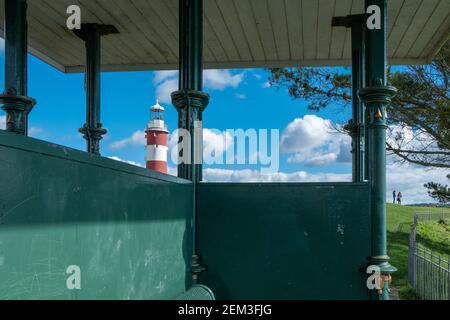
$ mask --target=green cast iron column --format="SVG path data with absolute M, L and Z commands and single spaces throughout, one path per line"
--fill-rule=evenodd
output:
M 364 64 L 364 41 L 363 43 L 364 27 L 363 21 L 359 15 L 360 19 L 351 26 L 352 48 L 352 118 L 354 126 L 352 139 L 353 169 L 353 182 L 363 182 L 365 179 L 364 159 L 365 149 L 365 142 L 364 137 L 365 127 L 364 106 L 358 95 L 358 91 L 363 88 L 365 75 Z
M 100 154 L 100 141 L 102 137 L 107 131 L 102 126 L 100 119 L 100 83 L 101 61 L 101 36 L 118 32 L 113 26 L 96 24 L 82 24 L 81 30 L 75 30 L 75 34 L 81 38 L 85 42 L 86 54 L 86 122 L 83 127 L 79 130 L 84 136 L 87 142 L 87 152 L 95 154 Z
M 203 0 L 179 0 L 179 57 L 180 61 L 179 68 L 179 90 L 172 93 L 172 102 L 178 112 L 178 128 L 189 133 L 189 150 L 180 150 L 180 158 L 188 157 L 185 162 L 179 163 L 178 168 L 178 176 L 193 181 L 193 211 L 192 215 L 193 219 L 193 255 L 191 261 L 191 270 L 193 282 L 197 284 L 199 275 L 206 267 L 202 265 L 200 256 L 197 251 L 197 214 L 198 210 L 197 205 L 197 183 L 202 180 L 202 114 L 209 102 L 209 95 L 202 91 L 203 57 Z M 186 151 L 189 155 L 184 154 Z
M 365 76 L 364 61 L 364 39 L 365 15 L 352 15 L 341 17 L 334 17 L 332 23 L 332 27 L 342 27 L 351 28 L 352 48 L 352 118 L 345 127 L 352 137 L 352 182 L 361 182 L 365 180 L 365 164 L 364 160 L 365 148 L 365 142 L 364 138 L 365 127 L 364 106 L 358 95 L 359 90 L 363 88 Z
M 201 181 L 202 177 L 201 171 L 201 152 L 194 152 L 202 149 L 201 138 L 202 113 L 209 103 L 209 97 L 206 93 L 202 92 L 203 56 L 203 0 L 179 0 L 179 7 L 180 24 L 179 35 L 180 39 L 179 48 L 180 61 L 179 70 L 179 90 L 172 94 L 172 101 L 178 112 L 179 118 L 178 127 L 189 132 L 191 136 L 192 145 L 197 150 L 182 150 L 184 151 L 190 151 L 190 159 L 189 163 L 180 163 L 178 166 L 178 176 L 182 178 L 194 181 Z M 199 137 L 196 141 L 195 132 Z
M 386 70 L 387 58 L 386 49 L 387 37 L 386 0 L 366 0 L 366 8 L 371 5 L 377 5 L 381 10 L 381 29 L 366 30 L 365 42 L 366 46 L 366 87 L 360 90 L 359 94 L 367 109 L 368 135 L 369 180 L 371 191 L 372 239 L 372 253 L 369 264 L 379 266 L 383 281 L 383 289 L 377 291 L 374 297 L 380 299 L 389 299 L 388 278 L 397 269 L 389 264 L 389 258 L 387 254 L 386 223 L 386 131 L 387 127 L 386 116 L 386 107 L 396 92 L 396 88 L 386 85 Z
M 28 135 L 28 116 L 37 101 L 27 96 L 27 0 L 9 0 L 5 2 L 5 86 L 5 91 L 0 97 L 0 104 L 3 104 L 2 108 L 6 113 L 6 130 L 12 132 L 24 135 Z

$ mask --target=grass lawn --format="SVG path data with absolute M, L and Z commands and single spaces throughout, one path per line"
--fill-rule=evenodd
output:
M 450 254 L 450 220 L 446 219 L 447 220 L 434 221 L 430 221 L 419 223 L 418 228 L 418 242 L 428 248 L 441 254 L 444 258 L 448 258 Z
M 412 225 L 414 214 L 418 212 L 427 213 L 441 213 L 443 209 L 439 208 L 412 207 L 388 204 L 387 208 L 388 250 L 388 254 L 391 258 L 390 263 L 399 270 L 393 276 L 393 285 L 400 287 L 399 293 L 401 299 L 415 299 L 412 291 L 407 285 L 408 250 L 410 226 Z M 419 229 L 419 242 L 432 250 L 440 252 L 444 254 L 450 254 L 450 242 L 448 230 L 450 230 L 450 222 L 445 225 L 434 221 L 420 224 Z

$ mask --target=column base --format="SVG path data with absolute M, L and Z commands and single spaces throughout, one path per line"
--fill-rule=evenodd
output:
M 379 289 L 374 289 L 371 295 L 374 300 L 389 300 L 390 292 L 389 286 L 392 281 L 392 274 L 396 272 L 398 268 L 396 268 L 389 263 L 390 257 L 386 255 L 381 256 L 371 256 L 369 259 L 371 265 L 378 266 L 380 271 Z
M 107 132 L 107 130 L 103 128 L 99 127 L 95 128 L 91 128 L 86 125 L 83 126 L 83 127 L 79 129 L 79 132 L 83 134 L 85 140 L 87 141 L 88 145 L 88 152 L 91 153 L 99 155 L 100 153 L 100 141 Z
M 197 283 L 200 273 L 201 273 L 207 270 L 207 269 L 206 265 L 202 264 L 202 260 L 200 255 L 198 254 L 194 254 L 191 258 L 191 270 L 192 278 L 194 283 Z
M 389 274 L 393 273 L 397 271 L 397 268 L 396 268 L 389 263 L 390 257 L 386 255 L 387 256 L 374 256 L 370 257 L 370 261 L 371 265 L 378 265 L 376 266 L 380 267 L 380 272 L 383 273 Z
M 18 95 L 2 94 L 0 97 L 0 104 L 4 104 L 2 108 L 7 114 L 6 119 L 6 130 L 15 133 L 25 135 L 27 134 L 28 115 L 36 104 L 36 100 L 30 97 Z

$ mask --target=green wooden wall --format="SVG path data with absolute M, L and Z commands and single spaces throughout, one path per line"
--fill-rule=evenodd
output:
M 119 162 L 0 130 L 0 299 L 172 299 L 185 291 L 189 283 L 188 267 L 191 254 L 191 235 L 192 185 L 188 181 L 155 173 Z M 211 287 L 219 299 L 367 299 L 364 270 L 370 251 L 371 228 L 369 186 L 365 184 L 336 183 L 316 184 L 223 184 L 201 183 L 199 187 L 198 250 L 209 270 L 201 275 L 201 282 Z M 68 290 L 66 282 L 69 276 L 66 272 L 70 265 L 79 265 L 81 272 L 81 289 Z
M 367 299 L 365 268 L 371 247 L 369 188 L 368 184 L 334 183 L 316 184 L 221 184 L 202 183 L 199 188 L 198 250 L 208 268 L 207 272 L 201 274 L 201 283 L 211 286 L 218 299 Z
M 122 163 L 60 146 L 6 132 L 0 130 L 0 299 L 171 299 L 185 291 L 188 280 L 187 267 L 191 254 L 191 217 L 191 186 L 190 182 L 162 175 Z M 80 266 L 81 273 L 81 290 L 68 290 L 66 283 L 68 277 L 67 268 L 72 265 Z

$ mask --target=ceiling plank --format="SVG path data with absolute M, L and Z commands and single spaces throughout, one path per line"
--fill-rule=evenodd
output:
M 54 24 L 57 23 L 53 17 L 53 13 L 51 8 L 45 7 L 43 3 L 38 4 L 37 6 L 35 1 L 34 3 L 28 3 L 28 11 L 30 14 L 30 18 L 29 23 L 33 23 L 33 27 L 29 31 L 29 37 L 39 37 L 42 39 L 50 39 L 54 41 L 48 41 L 47 46 L 50 50 L 54 50 L 60 52 L 61 56 L 72 64 L 76 64 L 82 62 L 80 59 L 80 53 L 84 53 L 84 46 L 82 41 L 66 41 L 69 39 L 76 36 L 71 33 L 67 28 L 53 28 Z
M 302 0 L 302 5 L 303 13 L 302 11 L 303 29 L 303 37 L 305 45 L 304 48 L 304 59 L 309 60 L 314 60 L 317 56 L 317 42 L 318 20 L 319 1 Z
M 331 33 L 332 31 L 329 53 L 329 58 L 334 59 L 341 59 L 343 56 L 344 47 L 346 38 L 347 28 L 343 27 L 333 27 Z M 336 2 L 334 17 L 346 16 L 350 14 L 353 0 L 340 0 Z
M 283 60 L 287 60 L 291 59 L 290 45 L 289 41 L 287 19 L 286 9 L 284 0 L 268 0 L 268 10 L 272 26 L 278 59 Z
M 125 63 L 128 57 L 132 63 L 139 61 L 138 57 L 142 54 L 138 49 L 136 49 L 132 41 L 128 41 L 123 33 L 109 36 L 103 39 L 102 44 L 102 50 L 108 51 L 111 54 L 115 54 L 119 56 L 118 64 Z M 79 2 L 82 10 L 82 16 L 83 22 L 94 22 L 113 25 L 120 31 L 127 30 L 106 11 L 101 7 L 100 7 L 96 1 L 89 0 L 87 1 Z M 64 0 L 66 8 L 71 3 L 73 3 L 72 0 Z M 51 2 L 58 3 L 58 1 L 50 0 L 45 0 Z
M 233 1 L 227 0 L 216 0 L 217 5 L 220 11 L 221 15 L 225 22 L 225 24 L 236 48 L 241 61 L 252 61 L 253 59 L 243 28 L 235 7 Z
M 336 4 L 336 0 L 319 0 L 318 18 L 319 24 L 318 22 L 317 43 L 317 50 L 316 59 L 328 59 L 330 54 L 330 48 L 332 29 L 332 20 Z
M 264 49 L 259 35 L 255 20 L 253 11 L 249 0 L 232 0 L 234 4 L 244 31 L 248 45 L 251 51 L 254 61 L 262 61 L 266 60 Z
M 449 38 L 450 28 L 450 1 L 446 0 L 441 0 L 439 4 L 434 11 L 420 33 L 413 45 L 408 52 L 407 57 L 416 58 L 427 56 L 427 60 L 430 62 L 432 58 L 437 52 L 440 46 Z M 428 35 L 434 35 L 430 38 Z
M 394 23 L 393 29 L 389 37 L 388 54 L 390 56 L 394 56 L 394 54 L 397 50 L 404 35 L 407 31 L 413 21 L 413 17 L 414 17 L 421 3 L 421 0 L 405 0 L 403 4 L 397 19 Z
M 413 19 L 413 22 L 405 33 L 394 55 L 397 57 L 406 57 L 412 46 L 417 39 L 418 35 L 420 35 L 420 32 L 428 21 L 434 11 L 439 3 L 439 0 L 423 0 Z
M 127 28 L 126 34 L 135 44 L 136 48 L 144 49 L 140 57 L 146 60 L 155 61 L 161 61 L 168 62 L 167 56 L 164 54 L 164 50 L 160 48 L 160 44 L 158 44 L 155 38 L 149 37 L 142 25 L 137 21 L 138 17 L 134 15 L 130 1 L 116 0 L 95 0 L 101 6 L 118 20 L 122 26 L 126 26 Z
M 217 40 L 221 42 L 221 46 L 225 52 L 228 60 L 235 61 L 239 61 L 240 57 L 234 41 L 224 20 L 221 12 L 215 0 L 211 0 L 204 3 L 206 15 L 205 16 L 208 20 L 214 34 Z
M 272 25 L 272 21 L 269 12 L 267 0 L 251 0 L 252 9 L 254 14 L 256 24 L 261 42 L 264 48 L 265 58 L 269 60 L 278 60 L 278 55 Z
M 302 12 L 301 5 L 301 1 L 295 0 L 285 0 L 287 25 L 288 27 L 288 32 L 290 52 L 290 58 L 294 60 L 303 60 L 303 29 L 301 16 Z
M 364 0 L 204 0 L 204 62 L 206 68 L 224 68 L 294 66 L 303 65 L 347 65 L 351 56 L 351 36 L 349 28 L 331 28 L 331 17 L 364 13 Z M 83 22 L 113 24 L 121 34 L 105 36 L 102 40 L 102 56 L 103 70 L 123 70 L 174 69 L 178 67 L 179 44 L 178 27 L 178 0 L 30 0 L 29 13 L 29 51 L 34 55 L 61 70 L 71 72 L 84 69 L 85 59 L 83 42 L 66 29 L 65 22 L 67 18 L 66 7 L 75 3 L 81 5 Z M 390 63 L 424 63 L 430 59 L 449 36 L 450 28 L 450 0 L 389 0 L 388 5 L 388 59 Z M 5 14 L 0 12 L 0 30 Z M 0 0 L 0 4 L 4 7 L 4 0 Z

